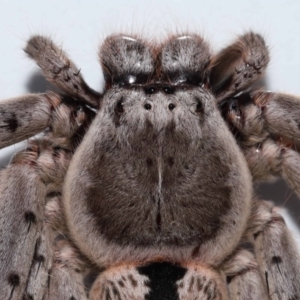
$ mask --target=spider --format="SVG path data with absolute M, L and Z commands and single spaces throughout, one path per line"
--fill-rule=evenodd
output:
M 194 34 L 173 35 L 163 42 L 148 42 L 139 37 L 120 34 L 109 36 L 102 45 L 99 54 L 105 80 L 105 91 L 101 94 L 91 89 L 84 81 L 80 71 L 64 52 L 49 39 L 41 36 L 32 36 L 24 50 L 40 66 L 47 80 L 53 83 L 60 91 L 26 95 L 0 102 L 0 148 L 4 147 L 44 132 L 40 136 L 29 140 L 27 148 L 14 156 L 7 168 L 0 172 L 0 293 L 3 300 L 21 299 L 32 300 L 68 299 L 123 300 L 258 299 L 300 299 L 300 257 L 296 244 L 279 211 L 272 203 L 258 199 L 252 191 L 254 183 L 281 176 L 300 195 L 300 158 L 297 149 L 300 142 L 299 99 L 290 95 L 268 92 L 258 87 L 269 61 L 269 52 L 264 40 L 259 34 L 247 32 L 217 54 L 213 54 L 208 44 L 201 36 Z

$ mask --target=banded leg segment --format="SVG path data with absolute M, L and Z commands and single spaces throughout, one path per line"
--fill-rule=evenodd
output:
M 80 74 L 80 70 L 75 65 L 67 56 L 62 49 L 55 45 L 51 39 L 40 36 L 32 36 L 28 42 L 24 50 L 33 60 L 35 60 L 42 70 L 47 80 L 53 83 L 69 95 L 81 100 L 93 107 L 98 107 L 100 103 L 100 99 L 101 95 L 90 88 L 83 79 L 83 78 Z
M 48 280 L 48 274 L 52 266 L 54 233 L 50 227 L 45 221 L 45 201 L 46 195 L 56 194 L 61 191 L 64 176 L 67 170 L 71 157 L 71 152 L 61 149 L 53 149 L 52 144 L 46 140 L 36 140 L 30 142 L 27 149 L 15 155 L 10 165 L 0 172 L 0 257 L 0 293 L 4 300 L 9 299 L 43 299 Z
M 246 147 L 242 148 L 252 174 L 254 181 L 261 181 L 271 179 L 276 177 L 281 176 L 296 193 L 300 196 L 300 157 L 299 153 L 290 148 L 285 146 L 270 139 L 266 139 L 265 141 L 257 145 L 250 147 Z
M 35 135 L 41 132 L 50 125 L 52 111 L 59 105 L 61 101 L 60 96 L 53 93 L 48 93 L 44 94 L 31 94 L 12 99 L 1 101 L 0 106 L 0 148 L 8 146 L 26 139 Z
M 54 233 L 48 225 L 49 224 L 43 223 L 43 227 L 41 231 L 40 235 L 37 241 L 34 256 L 27 281 L 26 290 L 24 294 L 24 300 L 39 299 L 44 299 L 45 292 L 47 289 L 49 279 L 48 277 L 51 272 L 53 261 L 53 245 Z
M 11 165 L 0 173 L 0 261 L 0 290 L 1 298 L 5 300 L 22 299 L 25 292 L 31 268 L 36 262 L 40 234 L 43 226 L 43 213 L 45 193 L 45 187 L 35 169 L 36 153 L 24 153 L 23 158 L 29 163 L 25 164 L 17 163 Z
M 35 95 L 30 95 L 14 99 L 7 100 L 0 103 L 0 148 L 4 147 L 23 140 L 43 131 L 48 127 L 46 139 L 50 141 L 54 146 L 61 147 L 65 149 L 74 150 L 79 144 L 96 113 L 89 109 L 82 103 L 66 96 L 62 96 L 49 92 L 50 93 Z
M 269 62 L 269 52 L 264 40 L 260 35 L 250 32 L 239 37 L 235 42 L 224 49 L 213 58 L 211 64 L 211 70 L 210 83 L 219 103 L 225 99 L 232 96 L 245 89 L 262 77 Z
M 298 195 L 300 195 L 300 119 L 300 99 L 292 96 L 259 91 L 250 93 L 242 94 L 230 100 L 226 103 L 222 105 L 222 112 L 225 119 L 228 123 L 238 142 L 246 158 L 254 180 L 259 181 L 267 180 L 273 177 L 281 176 Z
M 79 253 L 71 245 L 67 240 L 61 240 L 56 243 L 55 248 L 54 262 L 52 270 L 49 274 L 48 281 L 48 285 L 45 294 L 44 300 L 70 299 L 75 300 L 87 300 L 87 292 L 84 286 L 84 276 L 85 266 L 83 261 Z
M 269 295 L 272 300 L 283 300 L 300 299 L 300 253 L 295 241 L 293 238 L 277 208 L 272 205 L 272 203 L 264 201 L 255 202 L 249 230 L 249 236 L 254 245 L 254 251 L 265 287 Z
M 230 300 L 269 300 L 267 292 L 263 283 L 257 263 L 252 253 L 246 250 L 239 250 L 228 260 L 224 263 L 222 267 L 226 275 L 226 279 L 230 297 Z

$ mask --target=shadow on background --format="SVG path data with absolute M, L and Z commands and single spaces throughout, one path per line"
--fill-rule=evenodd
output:
M 45 92 L 50 90 L 56 92 L 60 92 L 60 90 L 55 86 L 46 80 L 41 71 L 36 71 L 30 76 L 26 84 L 26 86 L 28 93 L 45 93 Z

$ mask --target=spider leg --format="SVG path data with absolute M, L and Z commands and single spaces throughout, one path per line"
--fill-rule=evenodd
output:
M 252 92 L 251 96 L 255 105 L 261 113 L 262 117 L 269 132 L 275 136 L 285 139 L 285 138 L 289 139 L 291 144 L 295 142 L 300 144 L 300 120 L 299 116 L 300 106 L 300 98 L 298 97 L 286 94 L 267 92 L 262 91 Z
M 47 288 L 48 278 L 49 274 L 51 271 L 53 260 L 52 241 L 54 236 L 52 231 L 48 224 L 43 223 L 41 232 L 40 236 L 37 240 L 35 249 L 34 256 L 27 281 L 26 290 L 24 294 L 24 299 L 42 299 L 44 295 Z
M 298 148 L 300 140 L 299 118 L 297 112 L 300 111 L 300 103 L 299 98 L 282 94 L 271 93 L 262 91 L 254 91 L 245 93 L 228 100 L 221 105 L 221 111 L 230 128 L 235 135 L 238 143 L 243 151 L 246 158 L 254 180 L 259 181 L 267 180 L 275 177 L 282 176 L 293 190 L 300 195 L 300 158 Z
M 277 208 L 271 203 L 266 201 L 256 201 L 253 207 L 253 211 L 248 230 L 248 236 L 254 245 L 254 251 L 265 287 L 271 299 L 279 299 L 283 300 L 296 299 L 300 299 L 300 253 L 295 241 L 292 236 Z
M 247 250 L 238 250 L 232 257 L 223 264 L 222 268 L 226 275 L 227 284 L 231 300 L 246 300 L 250 299 L 257 300 L 269 300 L 265 287 L 262 282 L 262 278 L 256 261 L 253 254 Z
M 84 103 L 75 100 L 71 97 L 58 95 L 50 91 L 50 93 L 23 96 L 18 98 L 1 101 L 0 106 L 0 148 L 4 147 L 31 137 L 38 133 L 40 133 L 48 127 L 48 139 L 53 139 L 54 143 L 66 149 L 73 149 L 77 146 L 83 135 L 85 130 L 95 115 L 93 111 L 87 108 Z
M 45 300 L 68 299 L 78 299 L 83 300 L 87 299 L 87 293 L 84 286 L 84 282 L 83 278 L 85 267 L 83 260 L 80 260 L 80 255 L 72 245 L 64 239 L 56 242 L 53 268 L 49 274 L 47 291 L 46 292 Z
M 93 107 L 98 107 L 100 102 L 101 95 L 97 92 L 91 89 L 86 83 L 80 73 L 80 70 L 75 65 L 67 56 L 65 52 L 53 43 L 51 39 L 37 35 L 30 38 L 24 50 L 33 60 L 35 60 L 44 73 L 47 80 L 53 83 L 69 95 L 81 100 Z
M 0 172 L 0 260 L 0 294 L 2 299 L 42 299 L 46 290 L 53 259 L 53 241 L 57 233 L 52 223 L 53 219 L 60 223 L 58 219 L 62 212 L 53 217 L 54 211 L 49 212 L 49 206 L 45 216 L 45 202 L 56 203 L 60 198 L 65 175 L 74 151 L 83 137 L 95 113 L 84 106 L 64 96 L 62 101 L 52 110 L 50 127 L 41 139 L 29 140 L 27 149 L 16 154 L 8 167 Z
M 225 99 L 244 90 L 264 75 L 264 72 L 269 62 L 269 52 L 264 40 L 260 35 L 252 32 L 249 32 L 237 38 L 235 42 L 224 49 L 212 59 L 210 70 L 211 70 L 210 81 L 211 87 L 219 103 Z
M 251 147 L 244 147 L 242 148 L 252 174 L 254 181 L 263 181 L 271 179 L 279 176 L 280 175 L 297 194 L 300 195 L 300 158 L 299 153 L 290 148 L 275 142 L 271 139 L 267 139 L 263 142 L 258 144 Z
M 0 148 L 2 148 L 21 141 L 41 132 L 50 125 L 52 112 L 61 102 L 60 96 L 51 92 L 50 93 L 40 94 L 31 94 L 7 100 L 1 101 L 0 106 Z
M 0 253 L 1 260 L 0 269 L 0 288 L 2 299 L 21 299 L 23 296 L 28 298 L 36 296 L 36 299 L 42 299 L 45 287 L 47 286 L 48 274 L 52 264 L 52 244 L 53 234 L 50 228 L 44 221 L 44 204 L 46 195 L 54 189 L 54 184 L 49 184 L 55 175 L 57 188 L 61 188 L 60 181 L 67 169 L 71 156 L 68 152 L 61 150 L 56 155 L 52 156 L 53 150 L 47 141 L 31 141 L 27 149 L 15 155 L 10 165 L 5 169 L 0 172 L 0 223 L 2 224 L 0 230 L 0 242 L 1 240 Z M 47 169 L 47 173 L 42 172 Z

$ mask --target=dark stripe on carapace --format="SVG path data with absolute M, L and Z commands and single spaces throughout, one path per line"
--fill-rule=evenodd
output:
M 183 278 L 187 271 L 187 269 L 178 265 L 173 264 L 166 262 L 162 262 L 160 263 L 153 263 L 137 268 L 138 272 L 143 275 L 147 276 L 149 279 L 149 285 L 150 290 L 148 294 L 146 295 L 145 300 L 179 300 L 177 289 L 177 281 Z

